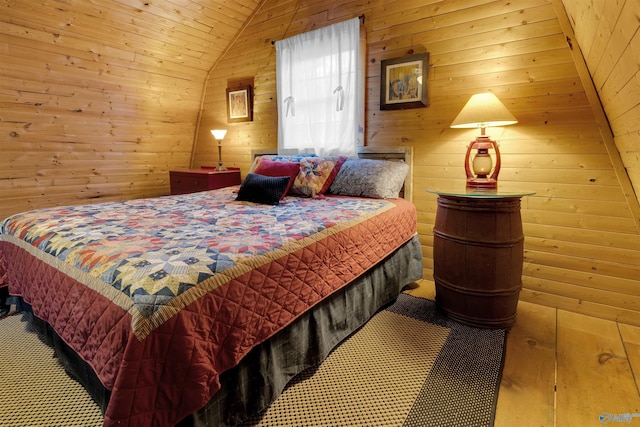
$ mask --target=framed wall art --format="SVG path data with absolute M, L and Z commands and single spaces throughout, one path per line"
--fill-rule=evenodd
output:
M 227 88 L 227 114 L 229 123 L 251 121 L 253 120 L 253 104 L 252 89 L 251 85 L 244 86 L 233 88 Z
M 420 53 L 398 58 L 390 59 L 381 61 L 380 110 L 393 110 L 426 107 L 428 103 L 427 97 L 429 57 L 429 53 Z

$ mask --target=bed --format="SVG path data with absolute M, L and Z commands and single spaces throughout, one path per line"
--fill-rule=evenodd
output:
M 372 181 L 390 184 L 382 170 L 366 168 L 399 163 L 374 159 L 367 166 L 352 159 L 310 159 L 312 178 L 324 177 L 321 182 L 297 182 L 297 172 L 283 181 L 283 159 L 262 155 L 240 186 L 191 194 L 120 202 L 36 210 L 8 217 L 0 228 L 0 282 L 49 334 L 65 367 L 82 382 L 105 412 L 104 426 L 236 425 L 269 405 L 294 375 L 320 362 L 342 340 L 398 295 L 402 287 L 422 276 L 420 245 L 416 232 L 416 209 L 407 199 L 349 192 L 360 191 Z M 392 149 L 390 157 L 407 156 L 411 150 Z M 289 159 L 298 169 L 286 168 L 302 173 L 304 161 Z M 410 158 L 395 175 L 409 174 Z M 381 156 L 365 148 L 363 155 Z M 263 200 L 267 187 L 271 200 Z

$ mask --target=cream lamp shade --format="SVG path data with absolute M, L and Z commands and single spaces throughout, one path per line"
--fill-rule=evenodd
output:
M 227 132 L 227 130 L 223 130 L 217 129 L 215 130 L 211 130 L 211 133 L 217 141 L 218 143 L 218 165 L 215 169 L 215 170 L 220 171 L 225 171 L 228 169 L 222 165 L 222 147 L 221 142 L 225 136 Z
M 211 130 L 212 135 L 213 135 L 216 140 L 221 141 L 225 136 L 227 132 L 227 130 L 222 130 L 216 129 L 218 130 Z
M 481 135 L 468 145 L 465 157 L 465 170 L 467 178 L 467 188 L 496 189 L 501 163 L 500 153 L 497 143 L 485 135 L 485 128 L 504 126 L 517 123 L 517 119 L 513 116 L 499 99 L 492 93 L 487 92 L 473 95 L 456 117 L 450 126 L 452 128 L 481 128 Z M 493 148 L 495 155 L 495 167 L 488 151 Z M 471 161 L 471 150 L 476 150 L 475 155 Z
M 454 128 L 477 128 L 496 127 L 509 125 L 517 123 L 517 119 L 513 116 L 495 94 L 487 92 L 473 95 L 468 101 L 449 127 Z

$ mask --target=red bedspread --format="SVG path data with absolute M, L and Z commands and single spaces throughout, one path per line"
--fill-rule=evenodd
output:
M 88 256 L 84 248 L 64 252 L 51 236 L 54 228 L 45 227 L 44 237 L 32 237 L 26 242 L 18 238 L 30 234 L 23 230 L 15 236 L 6 233 L 10 225 L 5 221 L 5 234 L 0 237 L 0 284 L 9 286 L 11 294 L 21 296 L 32 305 L 34 314 L 49 323 L 63 340 L 91 365 L 106 388 L 112 390 L 104 426 L 172 426 L 186 416 L 204 406 L 219 388 L 219 375 L 234 366 L 253 348 L 289 324 L 307 310 L 366 271 L 411 238 L 416 233 L 416 210 L 412 204 L 402 199 L 391 201 L 366 201 L 368 207 L 362 215 L 352 215 L 336 209 L 342 199 L 348 208 L 350 198 L 328 197 L 331 201 L 290 198 L 280 206 L 263 208 L 308 211 L 305 215 L 322 217 L 321 226 L 315 220 L 312 232 L 279 232 L 282 246 L 275 248 L 256 244 L 250 257 L 236 254 L 248 251 L 245 244 L 221 248 L 219 238 L 206 247 L 210 254 L 216 246 L 215 257 L 219 260 L 227 253 L 225 268 L 218 266 L 208 276 L 201 268 L 196 275 L 201 279 L 181 283 L 169 298 L 161 287 L 154 295 L 143 291 L 143 305 L 130 285 L 124 286 L 121 278 L 132 261 L 123 258 L 114 268 L 116 254 L 107 254 L 99 241 L 92 241 L 95 249 Z M 233 198 L 231 190 L 148 200 L 179 201 L 175 206 L 185 206 L 206 194 L 231 206 Z M 80 268 L 69 267 L 72 252 L 78 256 Z M 103 283 L 110 267 L 114 283 Z M 347 219 L 343 222 L 332 221 L 332 212 Z M 250 212 L 260 223 L 265 221 L 262 213 Z M 40 220 L 28 219 L 31 224 L 42 224 L 50 210 Z M 187 264 L 198 264 L 194 256 L 185 258 Z M 329 210 L 324 216 L 318 213 L 324 204 Z M 250 225 L 240 224 L 246 229 L 260 235 Z M 256 205 L 244 203 L 244 207 L 261 208 Z M 220 214 L 212 205 L 207 210 Z M 178 274 L 190 276 L 177 267 Z M 49 253 L 39 250 L 46 245 Z M 176 222 L 175 211 L 170 220 Z

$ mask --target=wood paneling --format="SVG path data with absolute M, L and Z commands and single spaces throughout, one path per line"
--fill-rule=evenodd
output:
M 189 168 L 204 83 L 209 70 L 231 42 L 258 5 L 257 1 L 216 0 L 205 2 L 187 0 L 135 1 L 112 1 L 46 0 L 37 2 L 7 0 L 0 3 L 0 219 L 22 210 L 57 205 L 87 203 L 169 194 L 168 169 Z
M 631 183 L 640 188 L 640 102 L 638 2 L 627 0 L 522 0 L 515 2 L 496 0 L 340 1 L 334 0 L 160 0 L 156 1 L 46 0 L 39 2 L 5 0 L 0 6 L 0 218 L 29 208 L 154 196 L 169 193 L 168 170 L 216 164 L 218 156 L 209 129 L 223 127 L 229 130 L 223 144 L 223 163 L 248 171 L 252 150 L 276 147 L 277 117 L 274 41 L 364 13 L 367 38 L 366 144 L 414 147 L 413 185 L 426 278 L 431 278 L 435 197 L 425 189 L 464 184 L 462 161 L 467 144 L 477 136 L 475 131 L 449 129 L 449 124 L 472 93 L 488 90 L 495 92 L 519 120 L 518 125 L 488 130 L 503 151 L 502 188 L 535 191 L 536 195 L 523 199 L 525 258 L 523 300 L 640 325 L 638 207 Z M 380 61 L 419 52 L 430 52 L 429 108 L 400 111 L 379 111 Z M 227 125 L 225 89 L 239 81 L 254 81 L 254 121 Z M 569 19 L 557 8 L 564 3 Z M 595 89 L 586 87 L 592 76 Z
M 640 237 L 634 207 L 601 131 L 572 51 L 552 0 L 531 0 L 512 2 L 483 0 L 403 1 L 336 2 L 331 0 L 286 2 L 267 0 L 209 76 L 207 82 L 193 166 L 216 163 L 209 129 L 222 126 L 230 129 L 225 140 L 225 157 L 246 172 L 250 164 L 250 150 L 276 146 L 277 110 L 275 84 L 275 49 L 270 42 L 364 13 L 367 38 L 366 144 L 371 145 L 409 145 L 414 147 L 413 188 L 423 252 L 425 278 L 432 278 L 432 251 L 436 198 L 424 190 L 464 184 L 462 160 L 467 145 L 477 132 L 449 129 L 449 125 L 471 94 L 489 89 L 498 95 L 520 122 L 516 125 L 488 131 L 500 144 L 503 160 L 500 184 L 502 188 L 534 190 L 536 194 L 523 200 L 522 212 L 525 231 L 525 262 L 522 299 L 610 319 L 623 318 L 629 323 L 640 324 L 640 301 L 636 298 L 640 281 Z M 379 111 L 380 60 L 430 51 L 429 108 L 400 111 Z M 255 84 L 254 122 L 226 124 L 224 93 L 229 80 L 253 76 Z
M 562 0 L 570 20 L 578 46 L 581 49 L 594 84 L 607 117 L 621 158 L 635 189 L 635 196 L 640 197 L 640 2 L 631 0 L 612 1 L 604 0 Z

